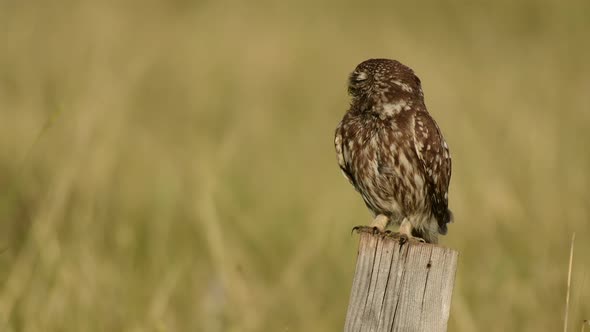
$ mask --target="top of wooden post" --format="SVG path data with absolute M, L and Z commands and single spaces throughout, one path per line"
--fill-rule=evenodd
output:
M 388 234 L 377 234 L 360 230 L 360 239 L 356 269 L 350 299 L 344 331 L 446 331 L 457 264 L 458 252 L 438 245 L 422 243 L 414 241 L 400 243 L 399 237 L 395 237 Z

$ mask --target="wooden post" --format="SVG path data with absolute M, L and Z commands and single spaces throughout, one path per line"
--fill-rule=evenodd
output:
M 391 236 L 364 231 L 359 231 L 360 239 L 356 269 L 351 292 L 344 331 L 446 331 L 457 264 L 458 251 L 431 244 L 425 244 L 412 241 L 401 244 L 399 239 Z

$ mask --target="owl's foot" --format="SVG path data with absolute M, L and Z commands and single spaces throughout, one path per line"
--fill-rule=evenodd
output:
M 400 243 L 412 242 L 413 241 L 422 243 L 426 243 L 426 241 L 424 239 L 405 234 L 400 234 Z
M 353 227 L 352 232 L 357 231 L 370 232 L 374 234 L 383 233 L 385 233 L 387 227 L 389 223 L 389 219 L 387 216 L 383 215 L 377 215 L 373 221 L 370 226 L 366 226 L 362 225 Z
M 412 236 L 412 226 L 410 222 L 406 219 L 404 219 L 401 224 L 399 230 L 400 243 L 404 243 L 408 242 L 413 241 L 424 243 L 427 243 L 424 239 L 417 237 Z
M 353 226 L 351 233 L 356 232 L 354 231 L 361 233 L 359 232 L 364 232 L 368 233 L 377 234 L 383 233 L 383 231 L 379 229 L 379 228 L 375 226 L 359 225 L 354 227 Z
M 424 239 L 406 234 L 405 233 L 397 232 L 386 231 L 385 234 L 390 237 L 399 240 L 400 244 L 403 244 L 411 242 L 415 242 L 426 243 Z

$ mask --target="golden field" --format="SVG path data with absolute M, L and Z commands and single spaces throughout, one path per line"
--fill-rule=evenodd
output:
M 488 4 L 457 1 L 377 2 L 304 0 L 285 2 L 257 1 L 26 1 L 0 0 L 0 331 L 342 331 L 354 268 L 358 237 L 349 235 L 353 225 L 370 223 L 370 215 L 358 194 L 340 174 L 333 149 L 333 131 L 347 107 L 346 78 L 358 63 L 370 57 L 395 58 L 415 69 L 423 83 L 427 105 L 446 136 L 453 158 L 450 204 L 456 219 L 440 242 L 461 252 L 448 331 L 561 331 L 563 324 L 569 248 L 572 233 L 576 231 L 569 330 L 580 331 L 582 319 L 590 319 L 590 28 L 590 1 L 497 1 Z

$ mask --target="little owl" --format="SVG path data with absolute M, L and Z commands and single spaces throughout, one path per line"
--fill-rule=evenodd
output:
M 351 106 L 336 129 L 335 146 L 339 165 L 344 175 L 361 195 L 374 217 L 371 227 L 383 232 L 390 223 L 398 224 L 402 238 L 423 240 L 429 243 L 437 243 L 438 234 L 447 234 L 447 223 L 452 222 L 452 214 L 448 207 L 448 190 L 451 173 L 451 160 L 448 147 L 437 124 L 427 111 L 419 78 L 414 74 L 413 70 L 397 61 L 385 59 L 370 59 L 359 64 L 349 77 L 348 91 L 352 98 Z

